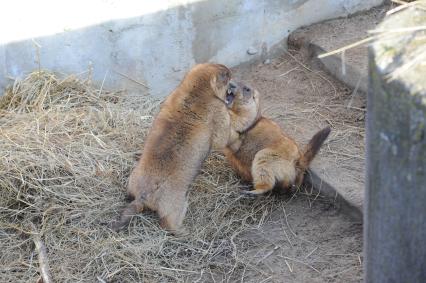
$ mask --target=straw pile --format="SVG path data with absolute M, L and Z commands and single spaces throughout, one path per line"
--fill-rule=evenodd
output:
M 265 218 L 264 206 L 276 200 L 241 199 L 238 192 L 239 183 L 220 155 L 214 154 L 208 159 L 190 194 L 190 205 L 185 224 L 191 235 L 181 239 L 169 235 L 159 228 L 156 214 L 143 214 L 134 218 L 127 230 L 117 233 L 110 231 L 106 224 L 116 218 L 125 201 L 125 189 L 128 176 L 143 145 L 144 140 L 160 102 L 143 96 L 136 100 L 130 101 L 134 108 L 129 107 L 129 100 L 120 93 L 114 93 L 95 88 L 87 82 L 74 76 L 60 79 L 50 72 L 42 71 L 33 73 L 23 80 L 15 83 L 0 99 L 0 247 L 0 282 L 37 281 L 43 264 L 38 261 L 47 256 L 49 273 L 55 282 L 76 281 L 91 282 L 180 281 L 212 278 L 230 279 L 251 268 L 250 262 L 243 256 L 249 245 L 237 236 L 257 225 Z M 45 248 L 45 256 L 40 248 L 41 243 Z

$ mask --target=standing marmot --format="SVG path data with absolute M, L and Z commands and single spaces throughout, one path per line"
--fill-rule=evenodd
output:
M 131 173 L 128 186 L 128 194 L 132 201 L 124 210 L 121 215 L 120 220 L 112 223 L 112 230 L 118 230 L 128 224 L 132 216 L 146 208 L 157 212 L 160 219 L 160 225 L 171 232 L 178 233 L 183 221 L 187 207 L 187 194 L 189 186 L 197 175 L 203 162 L 211 150 L 221 150 L 239 139 L 237 131 L 245 131 L 244 124 L 233 122 L 236 128 L 231 127 L 230 109 L 233 104 L 235 96 L 234 88 L 230 83 L 231 73 L 229 69 L 223 65 L 215 64 L 199 64 L 188 72 L 178 87 L 171 93 L 162 106 L 147 137 L 142 155 L 138 163 Z

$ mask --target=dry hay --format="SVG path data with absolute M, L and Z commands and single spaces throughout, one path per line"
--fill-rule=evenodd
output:
M 39 238 L 45 245 L 50 266 L 50 272 L 55 282 L 76 281 L 90 282 L 179 281 L 205 280 L 213 276 L 217 279 L 236 278 L 247 270 L 255 270 L 248 259 L 241 256 L 249 246 L 238 235 L 262 224 L 265 218 L 264 206 L 277 200 L 273 198 L 266 200 L 241 199 L 238 192 L 239 183 L 220 155 L 214 154 L 208 159 L 190 194 L 190 205 L 185 224 L 192 235 L 181 239 L 169 235 L 159 228 L 156 214 L 144 214 L 136 216 L 127 230 L 117 233 L 110 231 L 106 225 L 117 216 L 125 201 L 125 188 L 127 179 L 160 102 L 142 96 L 134 109 L 129 108 L 122 94 L 105 92 L 74 76 L 62 79 L 49 72 L 34 72 L 23 80 L 15 83 L 0 100 L 0 209 L 0 282 L 36 281 L 39 276 L 40 268 L 33 242 Z

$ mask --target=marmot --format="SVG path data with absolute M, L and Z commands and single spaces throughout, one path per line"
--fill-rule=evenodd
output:
M 211 150 L 222 150 L 228 145 L 232 148 L 233 141 L 238 141 L 238 132 L 245 130 L 245 123 L 233 122 L 236 128 L 231 127 L 231 119 L 230 110 L 234 103 L 235 93 L 234 85 L 230 84 L 231 74 L 230 70 L 224 65 L 207 63 L 197 65 L 188 72 L 181 83 L 166 99 L 154 121 L 146 140 L 142 155 L 130 176 L 127 193 L 131 201 L 123 211 L 119 220 L 112 223 L 111 228 L 116 231 L 127 225 L 132 216 L 146 208 L 158 212 L 161 227 L 175 234 L 179 233 L 187 208 L 187 194 L 189 186 L 197 175 L 203 162 Z
M 253 183 L 254 190 L 242 192 L 255 195 L 266 193 L 276 187 L 287 190 L 293 185 L 300 186 L 303 180 L 305 172 L 331 131 L 330 127 L 326 127 L 315 134 L 303 150 L 300 150 L 298 145 L 292 138 L 285 134 L 281 128 L 274 122 L 267 118 L 260 116 L 258 120 L 240 136 L 240 147 L 227 147 L 224 151 L 226 159 L 241 178 L 245 181 Z
M 245 131 L 252 127 L 259 118 L 261 114 L 260 99 L 260 95 L 257 90 L 252 88 L 244 83 L 235 81 L 231 81 L 229 87 L 231 93 L 234 93 L 234 99 L 230 110 L 231 122 L 231 126 L 233 130 L 240 134 Z M 241 139 L 238 135 L 238 139 L 235 139 L 226 147 L 237 151 L 241 144 Z

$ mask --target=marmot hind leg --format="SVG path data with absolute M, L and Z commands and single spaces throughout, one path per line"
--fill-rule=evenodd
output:
M 187 209 L 188 205 L 187 198 L 185 193 L 180 192 L 176 195 L 169 195 L 163 198 L 157 209 L 157 212 L 160 218 L 160 226 L 173 234 L 178 235 L 182 235 L 186 233 L 182 226 L 183 222 Z
M 263 194 L 273 189 L 275 185 L 276 179 L 273 171 L 271 167 L 271 162 L 268 161 L 268 156 L 261 151 L 256 154 L 256 155 L 253 161 L 251 173 L 252 173 L 254 190 L 248 191 L 244 191 L 245 194 L 256 195 Z
M 134 199 L 131 203 L 128 204 L 122 212 L 119 220 L 113 221 L 110 226 L 112 230 L 117 231 L 118 231 L 128 225 L 133 216 L 143 211 L 144 207 L 142 201 L 138 199 Z

